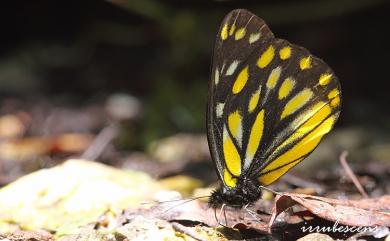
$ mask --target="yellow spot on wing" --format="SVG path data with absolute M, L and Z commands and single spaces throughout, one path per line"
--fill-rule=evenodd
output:
M 276 170 L 272 171 L 260 176 L 259 179 L 260 183 L 263 185 L 268 185 L 274 182 L 287 172 L 290 169 L 300 162 L 303 159 L 299 159 L 282 167 Z
M 289 58 L 290 58 L 291 54 L 291 47 L 287 46 L 285 47 L 283 47 L 279 52 L 280 59 L 285 60 Z
M 239 93 L 244 87 L 249 77 L 249 67 L 247 66 L 244 68 L 243 68 L 237 77 L 233 86 L 232 91 L 235 94 Z
M 316 113 L 323 108 L 326 103 L 324 102 L 319 102 L 307 110 L 293 118 L 295 119 L 290 123 L 286 129 L 278 133 L 274 138 L 272 145 L 272 147 L 279 145 L 276 150 L 274 150 L 272 154 L 266 153 L 266 155 L 269 155 L 271 160 L 272 159 L 277 155 L 281 148 L 282 148 L 288 144 L 292 143 L 291 142 L 286 140 L 291 134 L 290 133 L 297 129 L 301 126 Z
M 308 88 L 305 89 L 301 91 L 288 102 L 284 108 L 282 113 L 281 115 L 281 119 L 282 119 L 298 110 L 299 109 L 311 99 L 313 95 L 313 92 Z
M 226 40 L 228 36 L 228 26 L 229 25 L 225 24 L 222 29 L 221 32 L 221 38 L 222 40 Z
M 237 30 L 235 34 L 235 40 L 239 40 L 243 38 L 244 37 L 246 33 L 246 29 L 245 28 L 241 28 Z
M 263 68 L 267 66 L 272 60 L 274 56 L 275 52 L 275 50 L 273 46 L 271 45 L 266 49 L 268 50 L 264 51 L 260 57 L 257 62 L 258 67 Z
M 337 96 L 339 95 L 339 91 L 336 89 L 334 89 L 330 91 L 328 95 L 328 99 L 332 99 Z
M 248 107 L 248 111 L 249 113 L 253 112 L 257 105 L 259 101 L 260 95 L 260 90 L 257 91 L 253 94 L 252 95 L 250 99 Z
M 319 143 L 324 135 L 330 131 L 335 121 L 335 115 L 329 117 L 316 128 L 308 134 L 301 140 L 287 151 L 277 158 L 268 164 L 261 172 L 266 175 L 267 172 L 271 172 L 273 169 L 276 174 L 274 174 L 273 178 L 265 178 L 262 180 L 260 175 L 260 180 L 267 182 L 264 184 L 269 184 L 273 181 L 277 179 L 287 171 L 288 169 L 283 172 L 274 170 L 280 168 L 285 165 L 289 165 L 290 162 L 294 162 L 293 163 L 301 161 L 303 157 L 310 153 Z M 299 161 L 293 161 L 298 159 L 301 158 Z
M 332 107 L 335 107 L 339 105 L 340 101 L 340 97 L 338 96 L 335 97 L 335 98 L 331 100 L 331 103 L 330 103 Z
M 229 36 L 232 36 L 235 30 L 235 24 L 233 24 L 230 29 L 229 34 Z
M 224 169 L 223 175 L 224 183 L 228 186 L 232 188 L 235 187 L 237 182 L 237 178 L 233 177 L 229 172 L 227 169 Z
M 321 111 L 321 109 L 325 108 L 326 103 L 323 101 L 317 102 L 314 106 L 307 110 L 302 114 L 301 114 L 298 116 L 296 118 L 292 123 L 292 128 L 296 129 L 296 127 L 300 126 L 305 122 L 311 118 L 313 117 L 313 115 L 320 111 Z
M 239 176 L 241 172 L 241 159 L 237 149 L 235 145 L 229 135 L 226 129 L 226 127 L 224 127 L 223 136 L 223 151 L 226 164 L 227 167 L 231 173 L 235 176 Z
M 254 33 L 250 34 L 249 41 L 250 45 L 251 44 L 259 40 L 261 35 L 261 34 L 259 31 L 258 33 Z
M 231 133 L 233 137 L 237 139 L 237 138 L 241 133 L 239 132 L 242 132 L 242 118 L 239 112 L 237 111 L 236 111 L 232 113 L 228 116 L 228 126 Z
M 300 66 L 301 70 L 307 69 L 312 67 L 312 60 L 310 56 L 306 57 L 305 57 L 300 60 Z
M 277 83 L 277 82 L 280 77 L 282 68 L 280 67 L 282 66 L 277 66 L 279 67 L 274 68 L 271 72 L 269 76 L 266 84 L 269 89 L 273 89 Z
M 286 78 L 282 84 L 279 90 L 278 97 L 279 100 L 281 100 L 287 97 L 291 91 L 294 87 L 295 85 L 295 81 L 291 78 Z
M 328 84 L 330 81 L 332 77 L 332 74 L 326 73 L 325 74 L 321 74 L 319 80 L 319 84 L 323 86 Z
M 338 89 L 334 89 L 330 91 L 328 95 L 328 99 L 331 99 L 331 102 L 330 103 L 332 107 L 334 107 L 338 106 L 340 102 L 339 91 Z
M 320 110 L 315 113 L 312 113 L 312 116 L 295 132 L 304 135 L 306 134 L 313 129 L 320 123 L 326 119 L 331 113 L 331 108 L 328 106 L 330 105 L 324 105 Z
M 249 166 L 249 165 L 253 158 L 260 144 L 262 138 L 264 126 L 264 110 L 261 110 L 257 115 L 257 116 L 251 129 L 250 135 L 249 137 L 245 160 L 245 166 Z
M 291 144 L 311 131 L 331 114 L 331 109 L 329 105 L 324 103 L 325 102 L 320 102 L 317 104 L 308 111 L 300 121 L 304 121 L 304 123 L 287 139 L 273 152 L 277 153 L 284 147 Z

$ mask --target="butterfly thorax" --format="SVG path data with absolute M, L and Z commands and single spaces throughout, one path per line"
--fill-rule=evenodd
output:
M 237 185 L 233 188 L 223 185 L 214 191 L 209 199 L 209 203 L 210 207 L 215 208 L 219 207 L 224 204 L 235 208 L 239 209 L 248 204 L 250 204 L 256 201 L 260 198 L 261 194 L 260 185 L 259 181 L 256 179 L 243 178 L 238 180 Z

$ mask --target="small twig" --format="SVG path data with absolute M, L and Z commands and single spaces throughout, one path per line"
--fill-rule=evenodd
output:
M 366 192 L 359 181 L 358 180 L 356 176 L 351 169 L 346 159 L 348 155 L 348 153 L 347 151 L 343 151 L 340 156 L 339 158 L 340 162 L 346 173 L 351 180 L 354 184 L 355 186 L 364 198 L 369 198 L 368 194 Z
M 101 154 L 109 143 L 116 137 L 118 132 L 118 128 L 116 124 L 110 124 L 110 125 L 103 128 L 95 138 L 89 147 L 84 152 L 81 157 L 83 159 L 92 160 L 96 160 Z
M 171 223 L 173 228 L 174 229 L 179 232 L 183 233 L 191 237 L 196 240 L 201 241 L 207 241 L 209 240 L 205 238 L 200 236 L 199 234 L 188 228 L 176 222 L 173 222 Z

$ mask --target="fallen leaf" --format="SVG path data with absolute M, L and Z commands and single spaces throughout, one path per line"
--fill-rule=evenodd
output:
M 14 241 L 18 240 L 33 241 L 54 241 L 53 235 L 48 232 L 43 230 L 31 231 L 22 231 L 18 230 L 4 236 L 0 235 L 0 240 L 5 241 Z
M 366 227 L 385 226 L 390 226 L 390 215 L 389 211 L 390 203 L 390 196 L 384 196 L 380 198 L 355 200 L 340 200 L 321 197 L 302 194 L 283 193 L 283 194 L 276 197 L 271 219 L 270 220 L 269 227 L 271 227 L 277 216 L 286 209 L 297 204 L 301 205 L 317 216 L 327 220 L 350 226 L 362 226 Z
M 298 241 L 334 241 L 334 239 L 329 236 L 325 234 L 317 233 L 311 233 L 313 234 L 309 234 L 297 240 Z
M 130 171 L 124 171 L 91 161 L 79 160 L 69 160 L 64 163 L 55 167 L 38 171 L 25 176 L 10 184 L 0 189 L 0 232 L 6 232 L 7 224 L 17 225 L 26 230 L 44 229 L 52 231 L 59 236 L 77 232 L 80 227 L 97 221 L 101 215 L 110 210 L 120 210 L 130 207 L 138 206 L 141 201 L 150 199 L 152 194 L 159 189 L 159 185 L 145 173 Z
M 220 209 L 216 210 L 212 209 L 206 203 L 195 200 L 182 199 L 184 200 L 170 201 L 163 202 L 157 205 L 150 206 L 149 208 L 146 207 L 135 210 L 128 210 L 127 216 L 141 215 L 146 217 L 163 219 L 169 221 L 177 221 L 177 220 L 203 223 L 209 226 L 215 227 L 221 224 L 231 227 L 241 227 L 241 229 L 254 229 L 265 234 L 268 230 L 269 215 L 261 214 L 257 214 L 253 209 L 251 214 L 246 209 L 237 209 L 225 207 L 222 213 L 221 213 Z

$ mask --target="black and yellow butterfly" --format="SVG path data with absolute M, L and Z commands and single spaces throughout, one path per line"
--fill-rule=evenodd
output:
M 222 184 L 212 195 L 209 200 L 210 206 L 217 207 L 223 204 L 239 208 L 256 201 L 260 198 L 262 186 L 271 184 L 310 154 L 326 134 L 331 130 L 339 116 L 341 101 L 341 92 L 338 80 L 328 65 L 320 59 L 310 54 L 306 49 L 275 37 L 263 20 L 246 10 L 239 9 L 231 11 L 223 20 L 217 36 L 214 52 L 209 90 L 207 117 L 208 141 L 213 161 Z

